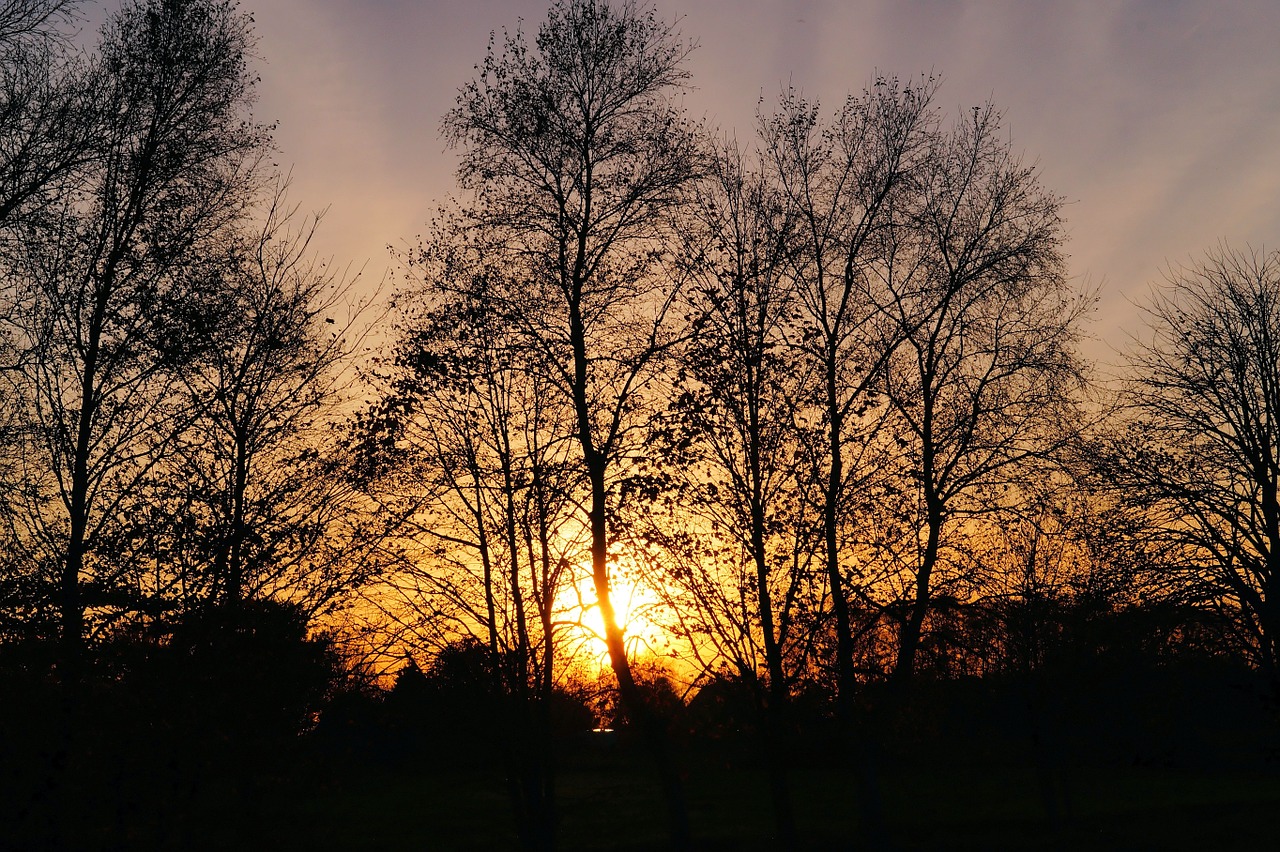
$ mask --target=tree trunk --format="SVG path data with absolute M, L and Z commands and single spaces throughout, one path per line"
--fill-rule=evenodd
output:
M 247 438 L 238 426 L 234 434 L 235 450 L 232 489 L 231 526 L 226 558 L 227 572 L 223 604 L 232 611 L 239 607 L 244 593 L 243 543 L 245 536 L 245 508 L 249 469 Z
M 105 286 L 96 299 L 96 309 L 90 320 L 88 342 L 80 391 L 80 406 L 78 414 L 69 499 L 69 534 L 60 585 L 62 662 L 64 678 L 73 684 L 80 678 L 83 660 L 84 603 L 82 599 L 80 579 L 83 571 L 88 524 L 89 462 L 91 447 L 102 316 L 105 311 Z
M 921 638 L 923 622 L 928 612 L 931 595 L 930 587 L 931 577 L 937 561 L 943 517 L 940 505 L 934 495 L 927 495 L 927 522 L 928 528 L 926 546 L 916 578 L 916 590 L 915 599 L 904 623 L 893 678 L 899 689 L 905 689 L 913 678 L 915 662 Z
M 887 837 L 878 773 L 878 750 L 873 738 L 877 725 L 876 718 L 865 718 L 858 711 L 856 696 L 857 683 L 854 655 L 852 621 L 840 571 L 838 527 L 840 498 L 843 486 L 843 419 L 838 395 L 835 354 L 831 352 L 827 357 L 826 371 L 830 465 L 824 498 L 825 561 L 837 631 L 837 697 L 836 708 L 842 749 L 848 762 L 854 766 L 862 830 L 870 849 L 887 848 Z
M 780 641 L 775 626 L 765 542 L 765 516 L 760 455 L 760 425 L 755 404 L 750 407 L 749 437 L 752 485 L 751 504 L 751 546 L 756 572 L 757 605 L 760 615 L 769 678 L 768 697 L 765 703 L 763 732 L 765 737 L 766 763 L 779 841 L 788 849 L 796 846 L 796 830 L 786 767 L 789 696 L 782 663 Z
M 692 846 L 683 786 L 667 749 L 667 737 L 663 722 L 649 705 L 634 679 L 626 652 L 623 631 L 618 623 L 612 602 L 607 562 L 607 524 L 604 462 L 601 458 L 593 457 L 588 461 L 592 498 L 590 515 L 592 538 L 592 557 L 593 581 L 604 626 L 611 667 L 617 679 L 620 699 L 629 717 L 639 730 L 654 759 L 667 811 L 672 848 L 684 851 Z

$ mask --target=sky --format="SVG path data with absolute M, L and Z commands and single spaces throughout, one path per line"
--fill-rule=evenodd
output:
M 1270 0 L 1135 0 L 1131 2 L 896 0 L 657 0 L 655 9 L 698 46 L 687 61 L 693 87 L 684 98 L 689 112 L 745 142 L 753 136 L 757 103 L 768 109 L 788 84 L 834 109 L 847 94 L 859 92 L 875 75 L 942 75 L 937 104 L 954 115 L 990 99 L 1004 112 L 1013 148 L 1040 167 L 1044 187 L 1066 199 L 1069 269 L 1075 285 L 1101 287 L 1090 354 L 1106 363 L 1142 325 L 1138 304 L 1169 267 L 1192 261 L 1224 240 L 1237 247 L 1280 248 L 1280 3 Z M 485 53 L 490 32 L 523 25 L 531 35 L 546 16 L 545 0 L 241 0 L 256 21 L 261 77 L 256 118 L 277 124 L 278 164 L 293 173 L 292 198 L 305 209 L 328 208 L 319 245 L 341 265 L 363 266 L 370 283 L 396 272 L 390 247 L 412 246 L 438 204 L 454 191 L 456 156 L 439 137 L 440 120 Z

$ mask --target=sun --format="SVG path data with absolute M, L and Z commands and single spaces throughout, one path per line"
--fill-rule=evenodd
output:
M 608 648 L 605 639 L 605 628 L 593 581 L 588 570 L 583 570 L 573 585 L 566 587 L 557 598 L 557 620 L 562 627 L 568 653 L 579 661 L 593 663 L 602 667 L 609 664 Z M 649 588 L 632 580 L 622 572 L 615 572 L 611 577 L 611 597 L 618 622 L 624 632 L 628 653 L 633 656 L 640 648 L 651 646 L 665 631 L 653 620 L 660 605 L 659 597 Z

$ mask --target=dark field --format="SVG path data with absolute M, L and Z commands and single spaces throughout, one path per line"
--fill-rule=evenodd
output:
M 1034 771 L 1006 766 L 978 767 L 933 766 L 919 771 L 887 770 L 882 783 L 892 841 L 897 849 L 1270 849 L 1280 828 L 1280 773 L 1262 771 L 1110 767 L 1072 772 L 1067 782 L 1072 808 L 1056 832 L 1049 822 Z M 448 773 L 357 773 L 324 785 L 304 784 L 276 787 L 264 801 L 260 833 L 248 836 L 209 814 L 208 832 L 189 839 L 194 848 L 380 849 L 517 849 L 499 774 L 459 769 Z M 640 850 L 665 848 L 665 828 L 655 787 L 639 756 L 610 755 L 572 761 L 560 778 L 561 848 L 568 850 Z M 775 849 L 763 772 L 698 764 L 687 777 L 694 834 L 700 849 Z M 819 849 L 848 848 L 857 836 L 856 800 L 850 775 L 835 770 L 805 769 L 792 775 L 804 848 Z
M 1033 773 L 1005 768 L 969 769 L 935 768 L 914 773 L 887 770 L 884 785 L 893 844 L 899 849 L 1271 849 L 1280 826 L 1280 774 L 1244 771 L 1113 768 L 1079 773 L 1070 778 L 1071 814 L 1058 831 L 1048 821 Z M 289 800 L 279 821 L 264 836 L 266 847 L 357 849 L 516 849 L 498 776 L 466 770 L 452 775 L 381 775 L 335 784 L 304 801 Z M 627 761 L 608 761 L 565 769 L 561 784 L 561 836 L 563 849 L 661 849 L 666 845 L 662 814 L 649 773 Z M 772 849 L 772 822 L 762 772 L 701 767 L 689 773 L 691 819 L 700 849 Z M 832 770 L 804 770 L 794 775 L 797 813 L 806 849 L 847 848 L 856 833 L 855 798 L 849 776 Z
M 340 754 L 305 740 L 270 756 L 206 754 L 202 766 L 169 758 L 157 764 L 142 755 L 109 768 L 85 766 L 74 780 L 48 770 L 21 791 L 8 790 L 3 849 L 138 849 L 481 850 L 518 848 L 502 772 L 481 758 L 469 762 L 447 747 L 436 761 L 428 752 L 398 755 L 386 748 Z M 993 751 L 986 743 L 962 742 L 949 753 L 935 741 L 925 753 L 885 755 L 879 778 L 891 847 L 899 850 L 1003 849 L 1271 849 L 1280 829 L 1280 769 L 1255 750 L 1192 761 L 1200 765 L 1144 765 L 1066 755 L 1055 769 L 1036 769 L 1029 749 L 1019 756 L 1003 742 Z M 559 749 L 559 848 L 566 850 L 641 850 L 666 848 L 666 828 L 653 774 L 642 747 L 607 736 L 583 734 L 566 738 Z M 696 848 L 714 850 L 777 849 L 765 776 L 745 750 L 719 743 L 687 742 L 682 758 Z M 855 776 L 833 760 L 810 753 L 790 774 L 803 849 L 868 848 L 860 831 Z M 55 801 L 66 793 L 65 809 Z

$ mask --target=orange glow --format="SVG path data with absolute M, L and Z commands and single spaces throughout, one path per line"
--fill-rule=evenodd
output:
M 569 653 L 583 662 L 590 661 L 603 667 L 609 664 L 604 624 L 590 570 L 584 568 L 576 582 L 561 593 L 557 601 L 557 618 L 563 629 Z M 611 575 L 611 596 L 618 622 L 623 629 L 628 652 L 633 657 L 641 650 L 651 648 L 666 634 L 653 619 L 660 600 L 651 590 L 633 581 L 622 572 L 616 571 Z

